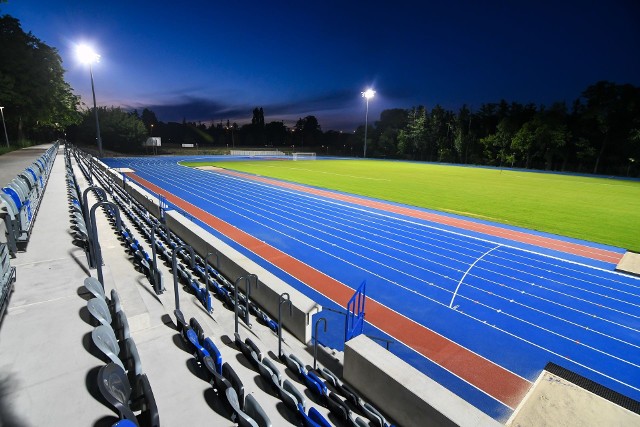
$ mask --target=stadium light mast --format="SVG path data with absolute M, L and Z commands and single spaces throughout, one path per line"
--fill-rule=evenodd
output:
M 92 92 L 95 117 L 96 121 L 96 128 L 98 151 L 99 157 L 103 157 L 102 144 L 99 121 L 96 99 L 93 75 L 92 70 L 92 63 L 99 62 L 100 56 L 92 48 L 83 44 L 77 47 L 76 54 L 80 62 L 89 65 Z
M 366 99 L 365 127 L 364 144 L 363 158 L 366 158 L 367 144 L 367 137 L 368 119 L 369 99 L 373 98 L 376 92 L 370 88 L 360 94 Z

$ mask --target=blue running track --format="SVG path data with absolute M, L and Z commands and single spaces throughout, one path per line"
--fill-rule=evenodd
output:
M 227 222 L 354 289 L 365 279 L 367 283 L 367 296 L 532 383 L 548 362 L 553 362 L 634 399 L 640 400 L 640 279 L 614 272 L 613 265 L 560 253 L 439 224 L 290 189 L 224 173 L 186 168 L 176 164 L 185 157 L 103 159 L 112 168 L 132 168 L 136 175 Z M 504 422 L 515 408 L 483 391 L 398 341 L 389 347 L 392 352 L 497 420 Z M 324 306 L 345 309 L 200 221 L 205 228 Z M 378 336 L 387 336 L 368 324 L 365 332 Z M 624 250 L 584 242 L 580 243 L 617 252 Z

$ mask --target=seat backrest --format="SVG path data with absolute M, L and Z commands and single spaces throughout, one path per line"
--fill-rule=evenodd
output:
M 122 310 L 121 304 L 120 300 L 119 295 L 115 289 L 112 289 L 110 294 L 111 298 L 111 306 L 112 314 L 115 315 Z
M 123 341 L 130 337 L 130 330 L 127 318 L 123 310 L 117 312 L 115 317 L 116 321 L 114 327 L 114 331 L 119 341 Z
M 296 360 L 287 355 L 283 353 L 281 357 L 284 361 L 286 366 L 297 375 L 300 376 L 302 373 L 302 368 Z
M 238 399 L 239 403 L 241 409 L 244 408 L 244 395 L 245 397 L 244 387 L 242 382 L 236 373 L 230 365 L 226 361 L 222 368 L 222 373 L 223 377 L 227 379 L 231 383 L 237 394 Z
M 222 363 L 223 365 L 221 353 L 217 347 L 208 336 L 204 341 L 203 346 L 207 351 L 212 359 L 216 367 L 217 372 L 222 375 Z
M 201 344 L 204 340 L 204 333 L 203 329 L 197 320 L 193 317 L 192 316 L 189 323 L 191 327 L 197 335 L 198 340 Z
M 240 427 L 258 427 L 257 423 L 243 411 L 240 407 L 239 403 L 239 399 L 235 389 L 232 387 L 225 390 L 225 396 L 228 403 L 231 407 L 237 418 L 237 422 Z
M 270 369 L 276 380 L 278 384 L 282 384 L 282 376 L 280 372 L 273 361 L 267 357 L 262 358 L 262 364 L 263 364 L 268 368 Z
M 288 379 L 284 379 L 282 385 L 282 389 L 292 395 L 296 400 L 298 405 L 300 405 L 304 408 L 306 408 L 306 399 L 304 396 Z
M 99 298 L 93 298 L 87 302 L 87 307 L 92 316 L 98 320 L 102 324 L 111 326 L 112 320 L 108 307 L 106 303 L 103 299 Z
M 114 363 L 124 369 L 124 365 L 118 355 L 120 353 L 120 349 L 114 333 L 110 325 L 101 325 L 92 330 L 92 340 L 98 349 L 103 353 Z
M 384 427 L 386 423 L 384 416 L 374 407 L 368 403 L 363 402 L 362 408 L 367 418 L 373 422 L 374 426 L 379 427 Z
M 146 374 L 142 374 L 136 377 L 136 388 L 137 393 L 132 402 L 132 409 L 142 411 L 138 416 L 138 418 L 141 427 L 158 427 L 160 426 L 158 409 L 154 395 Z
M 319 397 L 322 397 L 323 395 L 321 386 L 316 382 L 313 378 L 306 374 L 302 374 L 302 377 L 303 381 L 307 387 L 311 392 Z
M 119 366 L 113 363 L 109 363 L 101 368 L 98 373 L 97 384 L 99 390 L 103 396 L 120 414 L 120 418 L 129 420 L 137 423 L 137 419 L 129 407 L 128 402 L 129 402 L 132 390 L 127 377 L 123 369 Z
M 263 357 L 260 348 L 249 338 L 245 338 L 245 343 L 250 347 L 253 352 L 255 352 L 257 357 L 258 361 L 261 361 Z
M 337 387 L 340 382 L 336 375 L 332 372 L 326 368 L 323 367 L 319 372 L 324 379 L 330 383 L 335 387 Z
M 253 396 L 252 394 L 248 394 L 245 399 L 245 413 L 250 417 L 257 423 L 258 427 L 271 427 L 272 423 L 262 408 Z
M 307 374 L 311 379 L 317 383 L 321 390 L 322 394 L 327 395 L 328 395 L 328 389 L 326 385 L 323 380 L 320 379 L 314 372 L 310 371 Z
M 269 367 L 260 362 L 257 366 L 259 372 L 261 376 L 268 384 L 272 385 L 276 385 L 278 384 L 274 384 L 273 373 Z
M 309 418 L 313 421 L 319 426 L 324 427 L 333 427 L 315 407 L 311 407 L 309 410 Z
M 299 367 L 300 373 L 305 374 L 306 374 L 306 367 L 304 363 L 294 354 L 290 354 L 289 356 Z
M 125 370 L 127 371 L 129 378 L 135 378 L 142 373 L 142 367 L 139 356 L 138 350 L 133 338 L 127 338 L 124 345 L 126 353 L 125 360 L 124 359 Z
M 104 300 L 107 299 L 102 285 L 97 278 L 93 277 L 88 277 L 84 279 L 84 287 L 96 297 L 98 297 Z
M 327 401 L 327 406 L 332 414 L 342 421 L 348 422 L 348 415 L 350 410 L 342 400 L 334 392 L 330 392 Z

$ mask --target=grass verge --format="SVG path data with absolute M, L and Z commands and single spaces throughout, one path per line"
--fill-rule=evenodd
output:
M 350 193 L 532 229 L 640 251 L 640 182 L 636 181 L 547 173 L 394 161 L 356 160 L 324 160 L 320 161 L 293 161 L 184 162 L 188 166 L 211 165 Z

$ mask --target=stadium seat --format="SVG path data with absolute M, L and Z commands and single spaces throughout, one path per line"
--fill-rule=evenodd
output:
M 131 398 L 131 409 L 135 411 L 142 411 L 137 416 L 140 427 L 160 427 L 159 415 L 156 401 L 147 377 L 144 373 L 136 377 Z
M 198 342 L 203 343 L 205 337 L 203 328 L 201 326 L 197 320 L 193 317 L 190 320 L 189 324 L 192 329 L 193 329 L 197 336 Z
M 106 300 L 106 296 L 102 285 L 97 278 L 93 277 L 88 277 L 84 279 L 84 287 L 91 293 L 96 297 L 103 299 L 101 300 Z
M 129 401 L 131 396 L 132 390 L 125 372 L 121 367 L 114 363 L 110 363 L 100 368 L 98 375 L 97 384 L 99 390 L 108 403 L 113 406 L 118 413 L 121 419 L 126 419 L 133 422 L 138 425 L 137 419 L 129 406 Z
M 220 352 L 211 339 L 208 337 L 203 341 L 203 346 L 210 356 L 215 364 L 216 370 L 222 376 L 222 357 Z
M 332 426 L 316 408 L 312 407 L 311 407 L 308 412 L 309 418 L 317 425 L 323 427 L 332 427 Z
M 257 369 L 258 363 L 260 363 L 258 357 L 246 343 L 242 341 L 238 334 L 234 334 L 235 336 L 235 341 L 236 345 L 240 350 L 247 360 Z
M 327 406 L 332 414 L 341 421 L 345 422 L 349 422 L 349 414 L 350 410 L 348 406 L 334 393 L 330 392 L 327 401 L 326 399 Z
M 280 396 L 281 399 L 285 404 L 288 408 L 295 412 L 297 412 L 299 406 L 306 410 L 306 400 L 303 394 L 286 378 L 282 383 L 282 387 L 279 388 Z
M 101 324 L 92 331 L 92 340 L 98 349 L 108 357 L 111 361 L 119 366 L 124 370 L 125 369 L 124 365 L 119 356 L 120 352 L 120 348 L 117 341 L 114 333 L 110 325 Z
M 130 331 L 128 321 L 124 311 L 120 310 L 122 311 L 117 312 L 114 319 L 113 326 L 114 331 L 119 342 L 121 342 L 129 338 L 130 338 Z
M 129 378 L 130 384 L 134 384 L 135 378 L 142 374 L 142 367 L 138 352 L 135 343 L 132 338 L 127 338 L 124 342 L 122 356 L 122 361 L 125 369 Z
M 245 408 L 244 407 L 244 397 L 245 395 L 244 386 L 237 374 L 229 364 L 226 361 L 223 365 L 223 377 L 227 379 L 235 390 L 237 394 L 237 398 L 241 409 Z
M 112 289 L 110 295 L 111 296 L 110 301 L 111 314 L 114 316 L 119 312 L 122 310 L 119 295 L 115 289 Z
M 269 367 L 264 364 L 260 362 L 259 362 L 257 366 L 258 371 L 263 379 L 269 384 L 274 387 L 277 387 L 279 384 L 274 374 Z
M 243 411 L 240 405 L 240 400 L 237 394 L 235 389 L 232 387 L 225 390 L 225 394 L 226 398 L 234 413 L 233 421 L 237 422 L 239 427 L 258 427 L 258 425 L 255 420 L 254 420 Z
M 14 283 L 16 279 L 16 268 L 10 265 L 10 256 L 8 246 L 7 244 L 0 244 L 0 320 L 1 320 L 8 305 L 9 296 L 14 291 Z
M 99 322 L 104 325 L 111 326 L 112 318 L 108 307 L 106 303 L 103 299 L 99 298 L 93 298 L 87 302 L 87 307 L 91 315 Z
M 261 364 L 265 366 L 271 371 L 273 376 L 276 383 L 276 385 L 280 385 L 282 382 L 282 376 L 280 372 L 276 366 L 270 358 L 264 357 L 261 362 L 263 362 Z
M 227 388 L 233 388 L 230 382 L 220 374 L 217 372 L 215 364 L 211 357 L 204 357 L 202 365 L 204 366 L 207 371 L 209 375 L 209 382 L 220 396 Z
M 271 427 L 272 423 L 262 408 L 251 394 L 250 394 L 246 396 L 245 403 L 245 410 L 246 414 L 254 420 L 259 427 Z
M 254 352 L 256 357 L 258 361 L 262 361 L 263 358 L 262 353 L 258 346 L 249 338 L 245 338 L 245 342 L 252 352 Z

